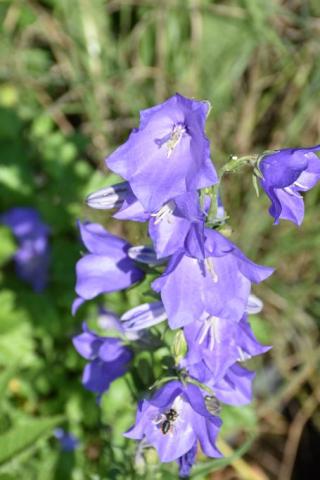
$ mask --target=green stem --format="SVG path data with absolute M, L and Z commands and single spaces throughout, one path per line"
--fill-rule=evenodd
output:
M 209 396 L 214 396 L 214 393 L 212 389 L 206 385 L 190 377 L 187 377 L 186 381 L 189 383 L 193 384 L 197 386 L 205 391 L 211 395 Z
M 167 376 L 169 377 L 165 377 L 159 380 L 156 380 L 149 388 L 149 390 L 153 390 L 152 389 L 170 381 L 177 380 L 179 380 L 180 379 L 176 376 Z
M 221 169 L 219 173 L 219 182 L 211 188 L 211 190 L 209 194 L 211 198 L 211 202 L 210 207 L 208 214 L 208 224 L 214 224 L 216 218 L 218 207 L 218 197 L 219 187 L 221 183 L 223 177 L 225 173 L 233 173 L 244 166 L 249 165 L 255 168 L 258 159 L 258 155 L 248 155 L 241 157 L 237 157 L 233 156 Z
M 245 165 L 250 165 L 253 167 L 255 166 L 258 159 L 258 155 L 245 155 L 247 156 L 239 157 L 232 157 L 230 161 L 225 164 L 220 171 L 220 181 L 222 180 L 221 179 L 225 173 L 232 173 L 236 171 L 240 168 Z
M 218 195 L 220 182 L 218 183 L 212 187 L 210 195 L 211 199 L 210 208 L 209 207 L 208 218 L 208 222 L 209 224 L 213 224 L 215 220 L 217 215 L 218 205 Z

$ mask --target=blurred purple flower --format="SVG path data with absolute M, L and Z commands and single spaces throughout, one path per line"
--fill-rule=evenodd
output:
M 151 399 L 142 401 L 139 405 L 135 425 L 124 436 L 139 440 L 145 437 L 146 441 L 156 449 L 162 462 L 170 462 L 178 459 L 188 452 L 199 442 L 204 453 L 210 457 L 222 457 L 216 446 L 216 440 L 222 421 L 217 417 L 208 412 L 202 392 L 197 386 L 190 384 L 185 385 L 178 381 L 171 381 L 158 390 Z
M 235 321 L 239 321 L 245 312 L 251 287 L 251 282 L 259 283 L 272 274 L 274 269 L 258 265 L 251 261 L 232 243 L 216 231 L 205 229 L 205 259 L 191 258 L 182 251 L 173 255 L 164 274 L 153 282 L 152 286 L 155 291 L 160 292 L 162 301 L 168 316 L 169 326 L 173 329 L 184 326 L 199 319 L 205 313 L 218 317 Z
M 280 219 L 284 219 L 289 220 L 298 225 L 301 225 L 304 215 L 304 202 L 301 193 L 309 190 L 320 180 L 320 160 L 314 152 L 320 151 L 320 145 L 308 148 L 284 149 L 269 153 L 263 156 L 259 163 L 259 168 L 263 177 L 261 181 L 261 185 L 271 201 L 270 213 L 274 218 L 274 223 L 278 224 Z
M 119 338 L 109 337 L 102 337 L 89 330 L 85 322 L 83 325 L 83 332 L 73 338 L 73 344 L 78 353 L 85 359 L 90 361 L 86 366 L 83 373 L 82 382 L 85 388 L 100 395 L 108 390 L 111 382 L 125 374 L 128 368 L 128 364 L 132 358 L 132 353 L 123 343 Z
M 176 94 L 160 105 L 141 111 L 139 128 L 133 130 L 128 140 L 106 159 L 107 166 L 128 181 L 134 194 L 147 212 L 153 212 L 160 209 L 163 205 L 173 198 L 186 192 L 210 186 L 217 182 L 217 175 L 210 159 L 210 152 L 209 143 L 204 131 L 206 118 L 209 108 L 208 103 L 194 100 Z
M 91 299 L 102 293 L 108 293 L 124 289 L 143 279 L 144 274 L 128 256 L 128 251 L 130 244 L 124 240 L 111 234 L 98 224 L 90 223 L 79 223 L 79 227 L 82 240 L 89 252 L 78 261 L 76 267 L 76 292 L 79 297 L 74 301 L 73 308 L 74 313 L 84 301 Z
M 63 451 L 70 452 L 76 449 L 79 445 L 79 440 L 71 433 L 66 431 L 62 428 L 56 428 L 54 431 L 54 435 L 59 442 L 61 447 Z
M 37 292 L 41 292 L 46 288 L 48 281 L 48 274 L 50 259 L 50 251 L 48 239 L 49 233 L 49 228 L 41 220 L 38 212 L 31 208 L 18 207 L 12 209 L 0 216 L 0 221 L 11 229 L 18 242 L 18 248 L 14 256 L 17 275 L 32 286 L 33 290 Z

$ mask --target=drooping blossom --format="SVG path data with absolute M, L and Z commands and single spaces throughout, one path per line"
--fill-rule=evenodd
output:
M 161 462 L 170 462 L 178 459 L 188 452 L 199 442 L 202 450 L 208 457 L 221 457 L 221 453 L 216 446 L 216 440 L 221 424 L 221 420 L 209 412 L 206 406 L 203 394 L 198 387 L 190 383 L 184 384 L 178 381 L 171 381 L 160 388 L 152 398 L 139 402 L 135 425 L 124 436 L 138 440 L 145 438 L 147 442 L 157 450 Z
M 167 318 L 167 314 L 161 301 L 156 301 L 156 302 L 141 304 L 129 310 L 123 314 L 121 318 L 122 324 L 122 328 L 125 328 L 127 332 L 136 332 L 153 326 L 166 320 Z M 245 310 L 247 314 L 258 314 L 262 309 L 263 305 L 261 300 L 253 294 L 250 294 L 248 300 L 247 305 Z M 205 319 L 209 316 L 205 314 L 203 318 Z M 249 330 L 248 329 L 248 335 L 250 335 Z
M 171 199 L 186 192 L 210 186 L 217 182 L 217 175 L 210 159 L 209 143 L 204 131 L 206 118 L 209 108 L 208 102 L 192 100 L 176 94 L 164 102 L 154 107 L 141 111 L 139 128 L 133 130 L 127 141 L 106 159 L 107 166 L 128 181 L 134 194 L 147 212 L 153 212 L 158 210 Z
M 102 293 L 108 293 L 124 289 L 143 279 L 144 273 L 139 269 L 128 255 L 128 250 L 131 245 L 126 241 L 108 232 L 99 224 L 79 222 L 79 227 L 82 240 L 89 252 L 78 261 L 76 267 L 76 285 L 75 289 L 78 296 L 74 303 L 73 312 L 85 301 L 93 298 Z
M 48 274 L 50 261 L 49 232 L 48 226 L 42 222 L 38 213 L 34 208 L 17 207 L 10 210 L 0 216 L 0 222 L 9 227 L 17 240 L 18 244 L 18 248 L 14 255 L 15 266 L 17 274 L 21 279 L 30 284 L 35 292 L 41 292 L 46 288 L 48 281 Z
M 168 316 L 169 325 L 172 329 L 184 326 L 199 319 L 205 313 L 216 317 L 238 321 L 242 318 L 246 308 L 251 287 L 251 283 L 259 283 L 272 274 L 274 269 L 258 265 L 251 261 L 231 242 L 214 230 L 205 229 L 205 259 L 188 257 L 183 250 L 173 255 L 164 274 L 151 284 L 155 291 L 160 292 L 162 301 Z
M 262 175 L 261 185 L 271 201 L 270 215 L 274 217 L 274 223 L 278 224 L 280 219 L 284 219 L 289 220 L 298 225 L 301 225 L 304 215 L 304 202 L 301 193 L 310 190 L 320 179 L 320 160 L 315 152 L 320 151 L 320 145 L 308 148 L 283 149 L 264 155 L 259 163 L 259 168 Z
M 186 193 L 176 197 L 167 203 L 155 214 L 150 216 L 149 225 L 149 234 L 153 242 L 154 248 L 157 254 L 158 258 L 168 257 L 173 254 L 182 249 L 193 251 L 193 243 L 195 242 L 197 246 L 197 250 L 203 248 L 204 238 L 204 224 L 205 216 L 200 207 L 198 191 Z
M 206 314 L 204 314 L 200 319 L 189 324 L 184 327 L 184 333 L 187 343 L 188 349 L 187 354 L 181 363 L 181 366 L 188 368 L 192 365 L 203 361 L 211 372 L 216 381 L 222 378 L 230 367 L 238 361 L 244 361 L 255 356 L 263 354 L 271 348 L 260 344 L 256 339 L 245 314 L 239 322 L 228 319 L 220 318 Z
M 243 367 L 238 362 L 229 367 L 222 378 L 217 378 L 203 361 L 199 362 L 199 363 L 188 366 L 187 372 L 193 378 L 210 388 L 214 393 L 214 398 L 217 402 L 216 408 L 218 413 L 220 401 L 222 403 L 238 406 L 249 404 L 252 400 L 252 386 L 255 373 Z M 214 399 L 206 397 L 207 402 Z
M 198 242 L 203 241 L 202 234 L 204 226 L 205 213 L 200 209 L 199 195 L 197 191 L 189 192 L 179 195 L 166 203 L 156 212 L 147 212 L 133 194 L 127 182 L 99 190 L 91 194 L 87 200 L 88 205 L 97 209 L 109 209 L 113 207 L 122 206 L 112 217 L 119 219 L 143 222 L 149 221 L 149 234 L 153 243 L 155 252 L 158 259 L 165 258 L 171 255 L 180 249 L 185 247 L 185 242 L 189 237 L 197 235 L 199 238 Z
M 100 395 L 108 390 L 111 382 L 125 374 L 128 368 L 128 364 L 132 358 L 132 353 L 130 349 L 124 345 L 121 339 L 114 337 L 102 337 L 89 330 L 85 322 L 83 325 L 83 332 L 73 338 L 73 344 L 78 353 L 89 362 L 85 367 L 83 373 L 82 382 L 85 388 Z

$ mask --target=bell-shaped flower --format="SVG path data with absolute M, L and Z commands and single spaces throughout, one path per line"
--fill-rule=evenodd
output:
M 126 329 L 127 332 L 137 332 L 158 324 L 166 320 L 167 318 L 167 314 L 161 301 L 142 304 L 131 309 L 121 316 L 121 321 L 122 321 L 121 325 L 122 329 Z M 253 294 L 250 294 L 246 308 L 246 313 L 251 314 L 258 314 L 262 309 L 263 305 L 261 300 Z M 248 322 L 244 318 L 241 321 L 241 327 Z M 193 332 L 198 327 L 192 324 L 191 328 Z M 208 318 L 208 314 L 204 314 L 203 319 Z M 249 336 L 250 325 L 246 331 Z M 196 321 L 198 326 L 204 324 Z M 251 354 L 251 356 L 261 354 L 259 353 Z M 263 347 L 262 348 L 268 349 L 269 347 Z M 254 337 L 252 341 L 255 341 Z
M 49 228 L 41 220 L 38 212 L 31 208 L 19 207 L 21 208 L 14 208 L 1 215 L 0 222 L 9 227 L 18 242 L 18 248 L 14 255 L 15 266 L 17 275 L 23 280 L 31 285 L 34 291 L 39 292 L 44 290 L 48 281 L 48 273 L 50 261 L 50 251 L 48 238 L 49 236 Z
M 102 337 L 89 330 L 85 322 L 83 325 L 83 332 L 73 338 L 73 344 L 78 353 L 89 362 L 85 367 L 83 373 L 82 382 L 85 388 L 100 395 L 107 391 L 111 382 L 125 374 L 128 368 L 128 364 L 132 358 L 132 353 L 129 348 L 124 345 L 121 339 L 113 337 Z
M 79 297 L 74 304 L 74 311 L 86 300 L 91 299 L 102 293 L 108 293 L 124 289 L 143 279 L 144 273 L 136 266 L 134 262 L 128 255 L 128 250 L 131 245 L 125 240 L 111 234 L 98 224 L 90 223 L 79 223 L 81 238 L 89 253 L 85 255 L 77 262 L 76 269 L 76 292 Z
M 140 402 L 137 413 L 135 425 L 125 434 L 126 437 L 139 440 L 145 438 L 146 442 L 157 450 L 161 462 L 170 462 L 178 459 L 188 452 L 199 442 L 202 450 L 208 457 L 222 457 L 216 446 L 216 438 L 221 425 L 221 420 L 216 416 L 211 414 L 207 409 L 202 391 L 196 386 L 190 383 L 185 385 L 178 381 L 171 381 L 159 389 L 151 399 Z
M 188 367 L 188 374 L 199 382 L 204 384 L 211 389 L 214 394 L 213 397 L 209 395 L 205 398 L 207 406 L 211 412 L 219 413 L 220 406 L 220 402 L 236 406 L 248 404 L 252 401 L 253 394 L 252 383 L 256 373 L 243 368 L 240 364 L 236 363 L 229 367 L 222 378 L 218 379 L 212 374 L 212 372 L 203 361 Z
M 144 110 L 140 114 L 140 123 L 139 128 L 133 130 L 127 141 L 106 159 L 107 166 L 129 182 L 134 194 L 147 212 L 157 211 L 166 203 L 173 198 L 186 192 L 208 187 L 217 182 L 217 175 L 210 159 L 209 142 L 204 131 L 205 123 L 209 108 L 208 102 L 193 100 L 176 94 L 160 105 Z
M 199 319 L 205 313 L 217 317 L 237 321 L 241 319 L 246 309 L 251 288 L 251 282 L 259 283 L 272 274 L 273 269 L 255 264 L 251 261 L 231 242 L 214 230 L 205 229 L 205 258 L 192 258 L 181 251 L 173 255 L 164 274 L 153 282 L 152 286 L 155 291 L 160 292 L 162 301 L 168 316 L 168 321 L 171 328 L 179 328 Z
M 192 240 L 196 242 L 200 249 L 203 248 L 204 238 L 203 234 L 204 230 L 204 222 L 205 216 L 200 207 L 198 191 L 186 193 L 176 197 L 167 203 L 156 213 L 151 215 L 149 223 L 149 234 L 152 240 L 158 258 L 163 258 L 168 257 L 175 253 L 182 248 L 187 249 L 192 242 Z
M 175 253 L 178 249 L 183 248 L 187 237 L 194 235 L 193 228 L 197 228 L 199 232 L 196 234 L 200 237 L 203 231 L 205 214 L 200 207 L 199 196 L 198 191 L 188 192 L 178 196 L 164 204 L 160 209 L 154 212 L 147 212 L 132 192 L 128 182 L 124 182 L 119 184 L 104 188 L 90 194 L 87 199 L 87 204 L 91 207 L 97 209 L 106 209 L 119 208 L 113 217 L 119 220 L 128 220 L 142 222 L 149 221 L 149 234 L 153 242 L 156 255 L 158 259 L 165 258 Z
M 261 345 L 256 339 L 245 314 L 239 322 L 237 322 L 204 314 L 200 319 L 191 323 L 184 327 L 184 334 L 187 342 L 188 350 L 186 357 L 181 361 L 181 366 L 188 369 L 192 365 L 202 361 L 211 372 L 216 381 L 221 379 L 229 368 L 238 361 L 244 361 L 254 356 L 262 354 L 269 350 L 269 346 Z
M 315 152 L 320 151 L 320 145 L 308 148 L 284 149 L 269 153 L 263 156 L 259 163 L 259 168 L 262 176 L 261 185 L 271 201 L 271 206 L 269 210 L 270 215 L 274 217 L 274 223 L 278 224 L 280 219 L 284 219 L 289 220 L 298 225 L 302 223 L 304 215 L 304 202 L 301 193 L 309 190 L 320 180 L 320 160 Z

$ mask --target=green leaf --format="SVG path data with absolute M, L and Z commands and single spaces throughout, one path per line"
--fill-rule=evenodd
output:
M 16 249 L 16 244 L 13 236 L 9 228 L 2 226 L 0 226 L 0 265 L 1 266 L 7 262 L 12 256 L 15 253 Z
M 7 386 L 9 382 L 15 373 L 16 369 L 16 365 L 13 365 L 11 366 L 0 373 L 0 403 L 5 394 L 7 389 Z
M 29 449 L 35 447 L 35 443 L 42 439 L 46 438 L 52 434 L 52 429 L 63 421 L 63 416 L 57 416 L 52 418 L 32 419 L 24 420 L 0 437 L 0 466 L 2 466 L 14 459 L 19 455 L 26 454 Z
M 230 435 L 234 433 L 238 430 L 244 430 L 251 433 L 255 431 L 257 424 L 257 419 L 255 410 L 253 405 L 245 405 L 240 407 L 236 407 L 228 405 L 223 405 L 221 416 L 223 421 L 222 434 L 224 436 Z

